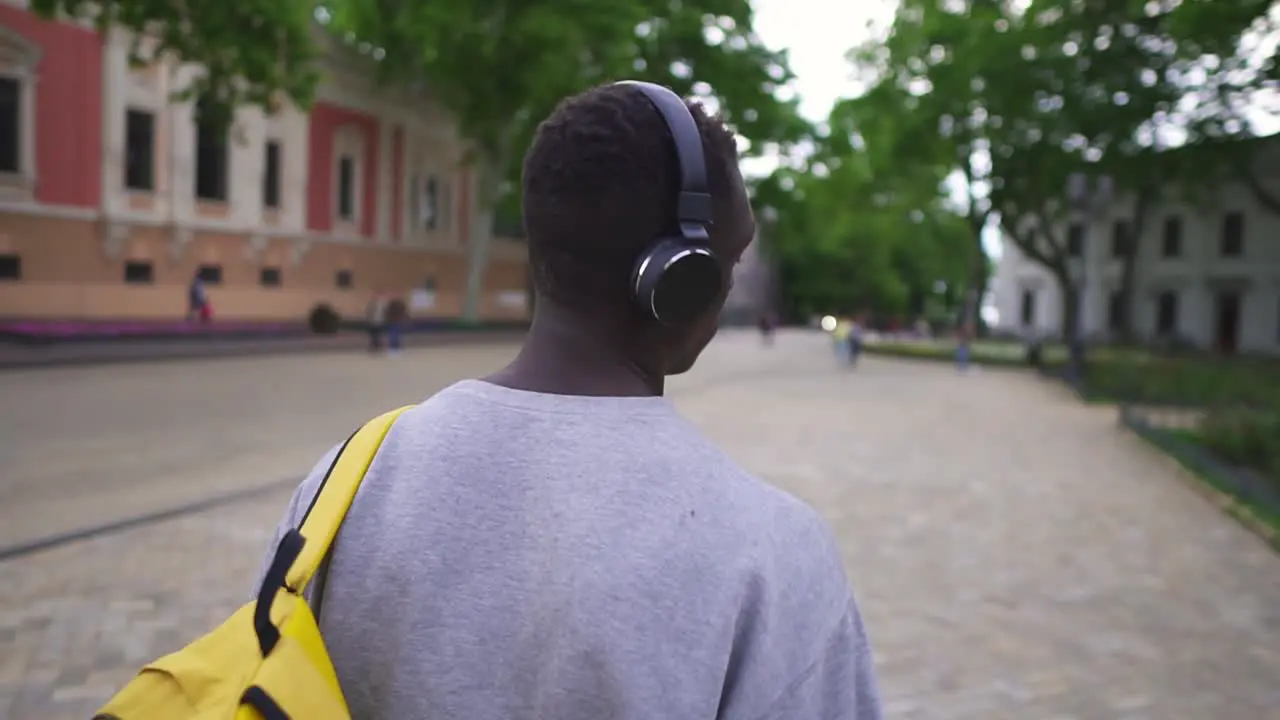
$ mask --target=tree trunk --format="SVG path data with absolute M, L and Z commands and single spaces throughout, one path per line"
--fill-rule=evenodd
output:
M 1062 305 L 1060 310 L 1061 318 L 1062 340 L 1069 346 L 1076 344 L 1080 339 L 1081 294 L 1077 288 L 1070 280 L 1065 272 L 1059 273 L 1055 272 L 1056 279 L 1061 289 Z
M 987 290 L 988 280 L 988 263 L 982 241 L 982 234 L 987 219 L 985 214 L 970 217 L 970 227 L 972 235 L 972 256 L 967 291 L 965 295 L 966 301 L 961 324 L 972 329 L 975 337 L 984 335 L 985 324 L 982 319 L 981 306 Z
M 502 163 L 483 157 L 473 163 L 473 171 L 477 176 L 474 181 L 475 190 L 472 215 L 468 235 L 468 270 L 461 316 L 465 322 L 473 323 L 481 321 L 485 272 L 487 268 L 493 235 L 494 208 L 501 179 L 499 168 L 506 167 Z
M 1134 296 L 1136 280 L 1136 263 L 1144 234 L 1147 212 L 1155 197 L 1153 188 L 1149 185 L 1139 189 L 1135 202 L 1134 214 L 1128 229 L 1128 236 L 1125 240 L 1120 286 L 1118 290 L 1118 307 L 1119 315 L 1116 329 L 1118 338 L 1122 342 L 1132 342 L 1135 337 L 1133 322 Z

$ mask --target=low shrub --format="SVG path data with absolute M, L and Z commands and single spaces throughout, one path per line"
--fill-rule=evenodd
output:
M 335 334 L 339 331 L 341 324 L 341 317 L 328 303 L 321 303 L 312 308 L 308 318 L 308 325 L 312 333 L 320 335 L 328 335 Z
M 1199 407 L 1217 407 L 1234 405 L 1280 407 L 1280 361 L 1254 358 L 1174 357 L 1118 351 L 1111 355 L 1099 354 L 1087 363 L 1085 382 L 1091 394 L 1126 402 L 1164 404 Z
M 1198 434 L 1205 446 L 1222 459 L 1237 465 L 1254 469 L 1280 483 L 1280 407 L 1263 409 L 1251 408 L 1241 405 L 1216 407 L 1208 412 L 1199 427 Z

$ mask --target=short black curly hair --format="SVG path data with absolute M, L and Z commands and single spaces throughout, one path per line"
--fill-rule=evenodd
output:
M 664 234 L 677 234 L 675 203 L 679 188 L 679 168 L 671 134 L 660 113 L 639 89 L 610 83 L 562 101 L 540 126 L 523 163 L 523 217 L 535 287 L 540 295 L 572 306 L 589 304 L 612 308 L 628 300 L 629 277 L 635 261 L 646 246 Z M 733 136 L 718 117 L 710 117 L 699 103 L 688 103 L 701 134 L 716 227 L 712 232 L 712 242 L 734 222 L 738 192 L 737 148 Z

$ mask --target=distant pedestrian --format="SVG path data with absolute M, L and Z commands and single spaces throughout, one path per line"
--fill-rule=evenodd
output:
M 838 318 L 832 333 L 833 345 L 838 361 L 842 364 L 846 364 L 849 360 L 849 338 L 852 328 L 852 322 L 845 318 Z
M 385 326 L 389 353 L 396 354 L 401 350 L 404 327 L 408 320 L 408 310 L 404 301 L 398 298 L 388 300 L 386 305 Z
M 369 339 L 369 348 L 371 353 L 380 353 L 383 348 L 383 334 L 386 326 L 388 303 L 384 293 L 376 292 L 369 302 L 366 313 L 366 320 Z
M 188 288 L 188 308 L 187 317 L 188 321 L 197 320 L 206 323 L 210 321 L 212 316 L 206 289 L 203 281 L 198 271 L 193 276 Z
M 864 330 L 861 318 L 855 318 L 850 321 L 850 325 L 846 341 L 848 346 L 847 353 L 847 361 L 850 366 L 856 366 L 863 346 L 864 334 Z
M 967 370 L 969 366 L 971 358 L 971 347 L 973 332 L 971 326 L 967 324 L 962 326 L 957 335 L 957 342 L 955 359 L 957 368 L 961 371 Z
M 758 320 L 758 328 L 761 334 L 763 344 L 766 346 L 772 346 L 775 323 L 772 313 L 767 311 L 760 314 Z

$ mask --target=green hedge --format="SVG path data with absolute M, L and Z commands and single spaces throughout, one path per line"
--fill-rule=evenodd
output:
M 868 343 L 864 345 L 864 351 L 869 354 L 916 359 L 952 362 L 955 360 L 956 344 L 947 342 L 921 341 L 919 342 L 886 342 Z M 980 342 L 970 348 L 970 361 L 976 364 L 1002 366 L 1026 366 L 1025 347 L 1012 343 L 998 343 Z M 1047 358 L 1050 362 L 1055 359 L 1052 354 Z
M 1085 383 L 1091 393 L 1129 402 L 1153 403 L 1197 407 L 1212 407 L 1228 405 L 1244 405 L 1254 407 L 1280 407 L 1280 361 L 1254 358 L 1170 357 L 1132 354 L 1126 357 L 1093 358 L 1086 367 Z

